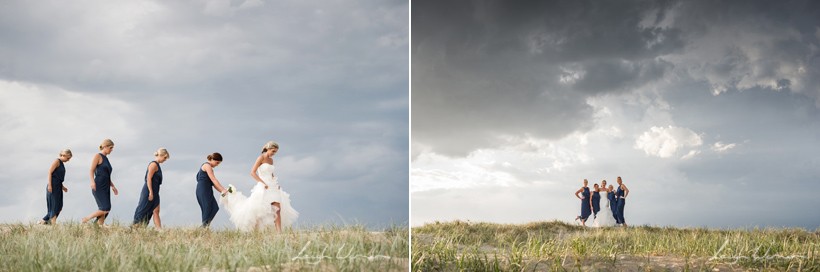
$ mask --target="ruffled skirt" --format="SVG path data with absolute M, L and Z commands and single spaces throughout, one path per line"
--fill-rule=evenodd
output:
M 261 228 L 275 226 L 276 212 L 276 207 L 270 204 L 276 202 L 280 203 L 281 227 L 289 227 L 295 222 L 300 214 L 291 206 L 289 194 L 274 185 L 265 190 L 263 183 L 257 183 L 251 191 L 250 196 L 245 196 L 240 192 L 229 193 L 220 199 L 220 201 L 229 213 L 231 222 L 240 230 L 247 231 L 257 228 Z

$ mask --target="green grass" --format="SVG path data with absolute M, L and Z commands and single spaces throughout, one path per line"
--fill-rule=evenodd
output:
M 150 227 L 132 228 L 115 224 L 111 227 L 99 227 L 94 224 L 63 223 L 55 226 L 15 224 L 0 225 L 0 271 L 208 271 L 212 270 L 237 271 L 408 271 L 408 231 L 407 227 L 395 227 L 379 232 L 371 232 L 360 226 L 330 227 L 317 227 L 280 233 L 270 230 L 253 232 L 227 231 L 214 231 L 198 228 L 168 228 L 159 232 Z
M 589 228 L 558 222 L 541 222 L 518 225 L 462 222 L 458 221 L 445 223 L 436 222 L 412 229 L 412 256 L 411 263 L 413 271 L 648 271 L 714 271 L 754 270 L 771 271 L 820 271 L 820 231 L 811 232 L 801 229 L 775 229 L 723 230 L 699 228 L 686 229 L 667 227 Z

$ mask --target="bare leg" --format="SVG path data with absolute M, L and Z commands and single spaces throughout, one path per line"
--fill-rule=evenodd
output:
M 274 206 L 271 208 L 275 210 L 275 222 L 276 228 L 278 232 L 281 232 L 281 219 L 280 212 L 281 208 L 280 207 L 280 203 L 276 202 L 274 202 L 270 205 Z
M 103 226 L 104 226 L 105 220 L 106 219 L 109 212 L 110 211 L 101 211 L 104 213 L 100 216 L 99 216 L 97 221 L 98 225 Z
M 57 216 L 55 216 L 50 219 L 50 224 L 55 225 L 53 224 L 57 224 L 56 223 Z
M 157 229 L 162 229 L 161 220 L 159 215 L 160 213 L 160 206 L 157 206 L 153 211 L 153 218 L 156 230 Z
M 86 223 L 87 222 L 93 218 L 98 218 L 96 219 L 100 220 L 100 217 L 105 215 L 106 213 L 106 212 L 99 210 L 93 212 L 86 217 L 82 218 L 82 223 Z

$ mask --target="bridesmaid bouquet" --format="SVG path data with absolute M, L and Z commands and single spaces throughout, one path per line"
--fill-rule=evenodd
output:
M 226 190 L 227 192 L 222 194 L 223 197 L 228 194 L 230 193 L 234 193 L 236 190 L 234 186 L 235 185 L 229 184 L 227 190 Z

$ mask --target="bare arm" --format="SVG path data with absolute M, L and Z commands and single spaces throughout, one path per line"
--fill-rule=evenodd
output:
M 59 166 L 59 160 L 55 160 L 52 164 L 49 170 L 48 179 L 48 184 L 47 188 L 48 192 L 52 192 L 53 187 L 52 186 L 53 181 L 52 180 L 52 174 Z M 60 189 L 62 188 L 57 188 Z
M 626 185 L 622 185 L 624 192 L 625 190 L 624 194 L 624 198 L 626 198 L 628 196 L 629 192 L 628 187 L 627 189 Z
M 154 191 L 153 193 L 152 180 L 153 175 L 157 172 L 158 168 L 154 162 L 151 162 L 148 167 L 147 180 L 147 186 L 149 193 L 148 199 L 149 201 L 153 201 Z
M 96 167 L 101 163 L 101 157 L 99 154 L 95 154 L 94 158 L 92 160 L 90 171 L 91 187 L 93 191 L 96 191 L 96 185 L 94 179 Z
M 576 190 L 575 196 L 580 199 L 584 199 L 580 196 L 579 197 L 579 193 L 583 192 L 583 188 L 579 189 L 577 192 Z
M 118 190 L 115 186 L 112 179 L 111 179 L 109 183 L 112 191 L 113 191 L 114 195 L 118 195 Z
M 206 172 L 213 183 L 214 188 L 216 188 L 222 194 L 225 190 L 215 176 L 213 170 L 212 166 L 209 164 L 204 164 L 202 169 Z
M 263 162 L 264 160 L 262 155 L 260 155 L 255 162 L 251 170 L 251 171 L 250 175 L 258 182 L 260 182 L 266 185 L 267 187 L 267 184 L 260 178 L 256 172 Z

